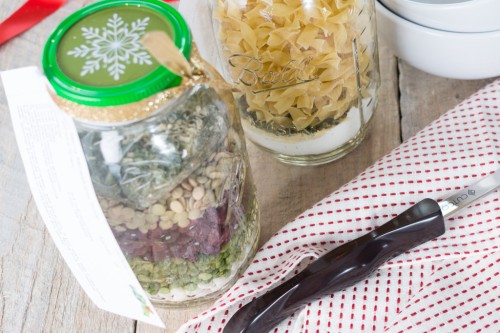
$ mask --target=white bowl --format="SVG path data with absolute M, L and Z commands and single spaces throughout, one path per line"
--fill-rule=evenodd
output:
M 408 20 L 421 25 L 435 29 L 456 32 L 484 32 L 500 30 L 500 0 L 452 0 L 456 3 L 450 3 L 450 1 L 439 2 L 435 0 L 380 0 L 386 7 L 398 15 Z
M 457 79 L 479 79 L 500 76 L 500 31 L 481 33 L 457 33 L 435 30 L 415 24 L 396 15 L 377 1 L 376 5 L 378 29 L 379 35 L 386 40 L 389 46 L 397 56 L 405 60 L 413 66 L 423 71 L 440 76 Z

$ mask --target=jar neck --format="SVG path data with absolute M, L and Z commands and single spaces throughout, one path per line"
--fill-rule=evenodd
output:
M 60 108 L 67 113 L 77 122 L 85 126 L 109 127 L 124 126 L 149 118 L 155 114 L 168 103 L 178 97 L 185 91 L 198 84 L 205 84 L 209 82 L 223 80 L 213 75 L 211 67 L 202 60 L 193 43 L 193 48 L 192 55 L 190 60 L 193 70 L 189 77 L 184 77 L 180 86 L 164 90 L 137 102 L 120 105 L 102 107 L 90 106 L 77 103 L 64 98 L 58 95 L 54 91 L 50 91 L 51 97 Z

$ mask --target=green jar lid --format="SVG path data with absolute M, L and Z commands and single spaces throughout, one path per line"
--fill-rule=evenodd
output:
M 161 65 L 142 47 L 140 40 L 146 32 L 160 30 L 169 34 L 176 45 L 188 60 L 191 52 L 191 37 L 188 26 L 180 14 L 171 6 L 159 0 L 106 0 L 85 7 L 66 18 L 52 34 L 45 45 L 42 62 L 45 75 L 58 95 L 70 101 L 89 106 L 112 106 L 136 102 L 168 88 L 178 86 L 182 79 Z

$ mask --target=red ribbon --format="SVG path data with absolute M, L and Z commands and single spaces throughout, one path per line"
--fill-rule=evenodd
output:
M 12 38 L 27 30 L 60 8 L 67 0 L 29 0 L 9 17 L 5 21 L 0 24 L 0 45 Z M 162 0 L 166 2 L 177 2 L 177 0 Z
M 67 0 L 29 0 L 9 17 L 5 21 L 0 24 L 0 45 L 10 39 L 25 31 L 45 18 L 54 12 L 64 4 Z

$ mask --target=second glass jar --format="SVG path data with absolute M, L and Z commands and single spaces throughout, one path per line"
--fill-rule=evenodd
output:
M 233 83 L 247 137 L 261 148 L 270 152 L 282 162 L 301 165 L 315 165 L 330 162 L 343 156 L 355 148 L 363 139 L 377 104 L 377 92 L 379 85 L 378 53 L 374 7 L 374 0 L 272 0 L 268 1 L 248 0 L 212 0 L 215 31 L 218 38 L 219 48 L 226 67 L 222 69 L 226 80 Z

